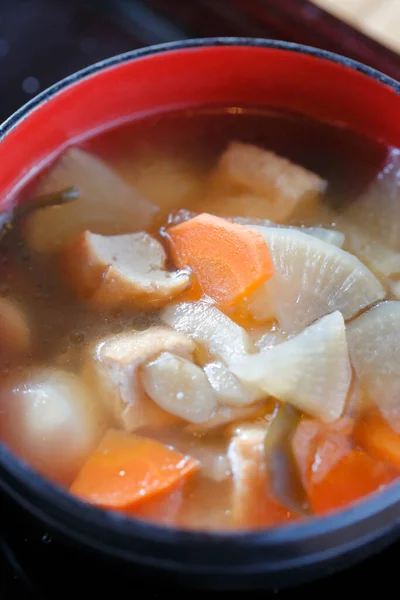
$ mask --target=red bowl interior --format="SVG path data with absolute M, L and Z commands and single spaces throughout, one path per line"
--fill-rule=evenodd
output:
M 76 80 L 36 105 L 32 110 L 21 117 L 16 126 L 6 133 L 0 144 L 0 191 L 4 207 L 10 192 L 18 182 L 34 175 L 43 160 L 56 152 L 67 143 L 115 121 L 145 113 L 189 106 L 223 104 L 265 106 L 298 112 L 322 120 L 346 125 L 360 132 L 382 140 L 388 145 L 400 147 L 400 96 L 391 87 L 343 64 L 297 51 L 248 45 L 216 45 L 173 49 L 143 56 L 139 59 L 119 62 Z

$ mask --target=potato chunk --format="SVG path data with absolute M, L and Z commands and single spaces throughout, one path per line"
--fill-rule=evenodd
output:
M 190 284 L 190 274 L 185 271 L 169 271 L 165 270 L 166 254 L 161 244 L 149 234 L 142 232 L 117 236 L 102 236 L 86 231 L 73 243 L 64 252 L 66 272 L 78 295 L 87 299 L 95 306 L 101 308 L 111 308 L 129 304 L 142 308 L 151 308 L 161 306 L 183 291 Z
M 20 381 L 16 380 L 0 391 L 0 437 L 15 453 L 30 464 L 34 469 L 56 482 L 66 485 L 70 484 L 103 435 L 107 426 L 105 411 L 101 405 L 77 376 L 57 369 L 46 368 L 29 370 Z
M 281 222 L 289 218 L 293 211 L 303 205 L 313 203 L 326 189 L 327 183 L 317 175 L 300 166 L 296 165 L 272 152 L 250 144 L 239 142 L 232 142 L 221 157 L 216 175 L 218 181 L 247 190 L 256 196 L 265 198 L 264 202 L 269 204 L 270 210 L 267 217 Z
M 162 426 L 176 419 L 160 408 L 146 396 L 143 389 L 139 370 L 140 366 L 152 360 L 164 352 L 169 352 L 185 358 L 191 358 L 195 345 L 191 340 L 182 334 L 164 327 L 152 327 L 145 331 L 133 332 L 112 336 L 98 342 L 89 356 L 83 370 L 84 379 L 97 389 L 104 404 L 112 414 L 117 424 L 130 432 L 144 426 Z

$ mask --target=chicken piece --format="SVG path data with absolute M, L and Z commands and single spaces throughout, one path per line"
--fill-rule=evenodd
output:
M 147 228 L 151 223 L 158 209 L 140 195 L 100 159 L 78 148 L 68 148 L 40 182 L 36 192 L 38 196 L 57 192 L 72 187 L 76 188 L 79 194 L 79 198 L 59 206 L 40 208 L 31 215 L 26 224 L 25 235 L 30 247 L 41 252 L 55 252 L 85 229 L 104 235 L 124 234 Z
M 86 381 L 96 388 L 105 406 L 109 409 L 118 425 L 129 431 L 133 431 L 145 426 L 161 427 L 177 419 L 161 409 L 147 397 L 143 389 L 139 370 L 140 366 L 145 364 L 164 352 L 170 352 L 184 358 L 191 358 L 195 346 L 193 341 L 182 334 L 167 328 L 155 326 L 144 331 L 126 333 L 109 337 L 97 343 L 83 369 L 83 375 Z
M 30 350 L 31 343 L 31 332 L 27 317 L 20 306 L 15 302 L 7 298 L 0 298 L 0 355 L 9 359 L 19 357 Z
M 165 269 L 166 255 L 164 248 L 158 241 L 148 234 L 143 232 L 118 236 L 103 236 L 84 231 L 75 242 L 66 248 L 64 255 L 64 262 L 67 274 L 77 293 L 99 308 L 114 308 L 128 303 L 141 308 L 152 308 L 162 306 L 183 291 L 190 284 L 190 274 L 185 271 L 170 272 Z
M 43 369 L 31 369 L 25 373 L 22 379 L 14 379 L 0 391 L 0 438 L 19 456 L 40 473 L 63 485 L 70 485 L 87 458 L 103 436 L 108 424 L 105 411 L 91 392 L 77 376 L 58 369 L 47 368 Z
M 265 216 L 274 220 L 282 222 L 288 219 L 299 206 L 314 203 L 326 189 L 327 185 L 325 181 L 317 175 L 300 166 L 296 165 L 272 152 L 250 144 L 238 142 L 232 142 L 222 156 L 217 167 L 216 180 L 237 189 L 247 190 L 256 196 L 264 197 L 264 202 L 269 204 L 270 209 Z
M 268 424 L 262 423 L 253 423 L 241 428 L 239 433 L 233 437 L 228 450 L 228 456 L 231 460 L 233 479 L 232 512 L 233 524 L 240 528 L 254 528 L 272 526 L 287 521 L 291 516 L 290 512 L 274 498 L 268 488 L 268 476 L 264 456 L 264 441 Z
M 203 423 L 208 421 L 215 413 L 217 409 L 217 398 L 203 370 L 192 362 L 186 359 L 167 352 L 164 352 L 152 361 L 142 367 L 142 383 L 147 394 L 156 404 L 169 413 L 192 423 Z

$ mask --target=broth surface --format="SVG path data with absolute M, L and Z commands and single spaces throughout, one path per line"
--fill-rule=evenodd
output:
M 223 217 L 270 219 L 268 204 L 256 203 L 252 194 L 241 194 L 228 200 L 209 193 L 210 174 L 230 142 L 239 141 L 267 149 L 315 173 L 328 182 L 327 192 L 317 206 L 301 208 L 283 222 L 290 225 L 327 228 L 340 231 L 344 213 L 378 181 L 385 166 L 389 165 L 394 151 L 375 141 L 343 128 L 313 122 L 299 116 L 238 107 L 228 107 L 155 115 L 122 125 L 83 142 L 82 149 L 101 159 L 146 199 L 160 208 L 147 231 L 165 245 L 165 233 L 171 213 L 184 209 L 197 214 L 205 212 Z M 342 507 L 341 498 L 332 508 L 325 505 L 327 489 L 339 490 L 345 483 L 338 471 L 314 504 L 307 495 L 304 477 L 294 465 L 292 442 L 295 427 L 308 419 L 300 411 L 293 429 L 280 431 L 274 415 L 283 408 L 278 399 L 269 398 L 262 414 L 236 420 L 221 427 L 209 430 L 174 419 L 161 427 L 148 425 L 139 428 L 133 434 L 155 440 L 199 461 L 201 467 L 186 480 L 168 488 L 150 499 L 122 509 L 129 514 L 161 523 L 195 529 L 257 528 L 273 526 L 316 513 Z M 36 367 L 57 368 L 81 377 L 89 349 L 107 336 L 162 325 L 159 308 L 145 309 L 134 305 L 94 309 L 85 299 L 78 297 L 60 265 L 60 253 L 43 253 L 31 248 L 25 234 L 26 222 L 23 218 L 0 241 L 0 297 L 14 300 L 28 315 L 32 341 L 29 350 L 14 357 L 4 347 L 0 354 L 1 384 L 3 388 L 0 413 L 6 415 L 12 402 L 12 390 Z M 360 438 L 333 425 L 308 438 L 314 450 L 313 461 L 307 468 L 315 471 L 331 447 L 339 448 L 350 440 L 354 451 L 366 453 L 368 460 L 379 458 L 379 465 L 372 465 L 376 472 L 376 486 L 364 480 L 360 487 L 360 497 L 394 480 L 400 468 L 400 458 L 384 460 L 368 447 L 361 450 Z M 232 440 L 245 426 L 250 427 L 249 455 L 241 456 L 250 470 L 241 489 L 247 509 L 239 519 L 233 516 L 233 506 L 235 467 L 232 462 Z M 352 386 L 347 401 L 346 415 L 357 423 L 375 411 L 365 384 L 357 382 L 353 372 Z M 278 430 L 265 481 L 257 466 L 254 453 L 263 441 L 256 429 L 272 423 Z M 257 340 L 270 321 L 254 322 L 232 308 L 223 311 Z M 15 452 L 30 462 L 30 455 L 24 450 L 23 431 L 8 440 L 9 421 L 0 415 L 0 434 Z M 397 301 L 393 289 L 385 285 L 385 300 Z M 69 487 L 72 482 L 68 473 L 56 482 Z M 369 263 L 368 265 L 381 283 L 385 279 Z M 203 367 L 206 361 L 197 353 L 197 364 Z M 344 249 L 354 251 L 345 237 Z M 173 261 L 169 253 L 168 266 L 172 269 Z M 314 485 L 323 486 L 323 478 Z M 120 427 L 111 421 L 110 428 Z

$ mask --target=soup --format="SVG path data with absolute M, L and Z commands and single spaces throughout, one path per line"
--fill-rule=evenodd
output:
M 400 245 L 398 232 L 399 152 L 349 130 L 265 110 L 231 107 L 174 112 L 125 123 L 66 148 L 22 193 L 24 203 L 11 215 L 4 215 L 0 247 L 0 373 L 0 438 L 32 468 L 86 503 L 164 525 L 201 530 L 253 529 L 270 527 L 339 510 L 392 483 L 400 473 Z

